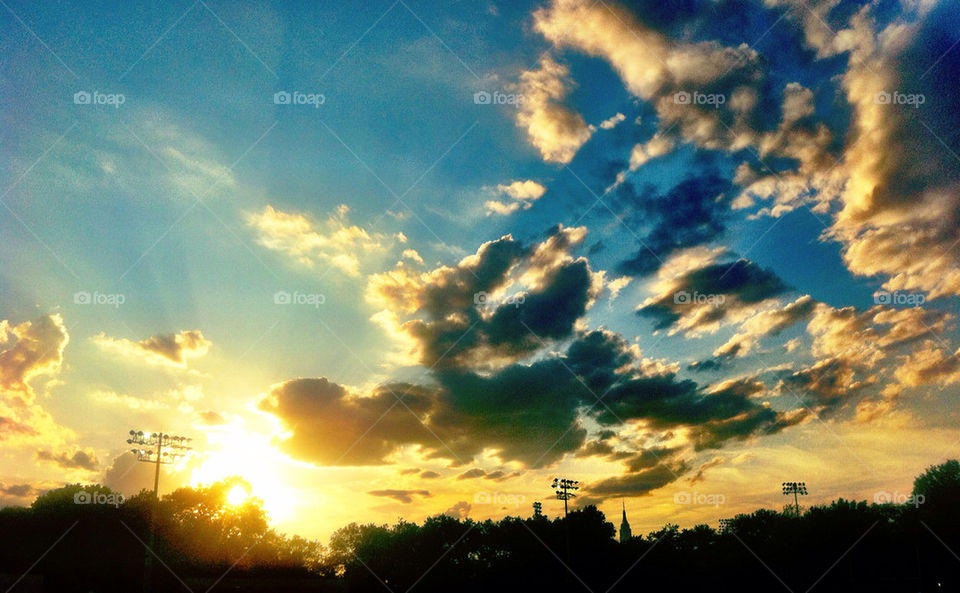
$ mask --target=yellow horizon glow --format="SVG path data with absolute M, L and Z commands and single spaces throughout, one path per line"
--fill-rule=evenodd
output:
M 249 483 L 249 491 L 238 485 L 229 491 L 228 500 L 229 504 L 237 504 L 230 498 L 237 497 L 241 504 L 251 497 L 259 498 L 272 523 L 286 521 L 293 517 L 296 505 L 296 489 L 291 486 L 283 469 L 289 460 L 271 444 L 268 436 L 251 432 L 240 426 L 229 425 L 207 432 L 207 440 L 210 445 L 209 449 L 200 455 L 199 465 L 191 469 L 189 482 L 192 487 L 218 482 L 232 477 L 238 477 Z M 244 494 L 242 499 L 235 492 L 239 486 Z

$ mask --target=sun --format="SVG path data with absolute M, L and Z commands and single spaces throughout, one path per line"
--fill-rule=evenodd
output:
M 250 492 L 243 486 L 237 483 L 228 493 L 226 499 L 228 504 L 232 506 L 242 506 L 250 497 Z
M 194 486 L 209 484 L 233 477 L 241 477 L 249 487 L 238 489 L 236 485 L 228 491 L 227 502 L 232 505 L 241 505 L 252 497 L 259 499 L 273 522 L 293 519 L 297 500 L 297 491 L 290 486 L 289 460 L 272 446 L 268 436 L 252 432 L 242 427 L 231 426 L 207 433 L 208 449 L 198 456 L 199 464 L 192 468 L 189 483 Z

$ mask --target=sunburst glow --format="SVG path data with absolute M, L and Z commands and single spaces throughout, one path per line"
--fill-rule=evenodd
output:
M 229 491 L 227 495 L 227 502 L 232 506 L 239 506 L 244 504 L 250 497 L 249 491 L 243 486 L 238 484 Z
M 242 427 L 230 425 L 207 433 L 209 450 L 199 456 L 199 464 L 191 470 L 190 485 L 210 484 L 234 476 L 242 477 L 250 486 L 250 491 L 246 493 L 241 502 L 251 495 L 263 501 L 263 506 L 273 521 L 282 521 L 291 517 L 296 504 L 296 491 L 289 483 L 289 477 L 286 471 L 291 464 L 290 460 L 272 446 L 267 436 L 249 431 Z M 236 487 L 228 494 L 229 504 L 236 504 L 233 499 Z

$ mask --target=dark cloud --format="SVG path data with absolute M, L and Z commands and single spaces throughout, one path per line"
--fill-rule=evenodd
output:
M 292 433 L 291 438 L 282 442 L 282 447 L 292 454 L 326 465 L 360 465 L 381 464 L 402 443 L 437 446 L 436 441 L 422 425 L 417 415 L 426 413 L 436 403 L 436 395 L 430 388 L 405 384 L 386 384 L 378 386 L 366 397 L 353 396 L 343 387 L 324 378 L 290 380 L 273 387 L 267 397 L 260 401 L 259 408 L 280 417 Z
M 584 487 L 585 499 L 581 500 L 581 504 L 588 504 L 588 499 L 599 501 L 609 498 L 624 498 L 642 496 L 671 483 L 687 472 L 689 468 L 685 462 L 677 462 L 669 464 L 659 464 L 641 471 L 613 477 L 589 484 Z
M 779 387 L 786 395 L 798 398 L 801 405 L 810 407 L 821 417 L 829 416 L 848 402 L 858 397 L 867 383 L 857 378 L 857 373 L 851 360 L 842 357 L 820 360 L 810 366 L 782 377 Z
M 406 504 L 412 503 L 415 496 L 420 496 L 425 498 L 431 496 L 429 491 L 425 490 L 408 490 L 385 489 L 381 490 L 377 490 L 369 491 L 366 493 L 373 496 L 391 498 L 401 503 Z
M 441 477 L 441 474 L 435 471 L 429 470 L 425 470 L 418 476 L 422 479 L 436 479 Z
M 726 460 L 722 457 L 715 457 L 710 460 L 700 465 L 697 469 L 695 475 L 688 479 L 688 483 L 691 485 L 701 482 L 705 477 L 705 472 L 711 468 L 724 464 Z
M 115 491 L 130 496 L 134 495 L 145 489 L 152 489 L 154 481 L 154 466 L 148 463 L 139 462 L 137 456 L 130 452 L 126 452 L 114 458 L 112 463 L 104 473 L 103 484 Z M 165 465 L 161 470 L 162 474 L 160 479 L 161 493 L 170 492 L 179 487 L 187 485 L 190 471 L 186 469 L 177 472 L 172 465 Z
M 741 259 L 733 262 L 713 262 L 687 272 L 675 280 L 668 289 L 636 310 L 638 315 L 653 320 L 655 330 L 668 329 L 686 316 L 695 322 L 688 327 L 692 329 L 722 322 L 732 315 L 764 301 L 783 294 L 791 290 L 774 272 L 747 260 Z
M 635 255 L 619 264 L 618 269 L 621 273 L 642 276 L 655 272 L 671 253 L 680 249 L 704 244 L 718 237 L 725 229 L 725 223 L 730 211 L 729 204 L 733 197 L 731 182 L 715 173 L 689 177 L 675 186 L 665 194 L 658 195 L 654 185 L 646 185 L 638 191 L 629 183 L 622 184 L 614 191 L 614 202 L 625 222 L 632 228 L 651 228 L 648 232 L 640 238 L 640 246 Z
M 168 365 L 185 368 L 189 358 L 204 356 L 209 350 L 211 342 L 205 338 L 200 330 L 185 330 L 176 333 L 158 335 L 139 341 L 114 338 L 101 334 L 94 337 L 94 341 L 102 347 L 113 350 L 122 354 L 137 356 L 149 363 Z
M 467 518 L 472 508 L 471 504 L 465 501 L 460 500 L 442 514 L 459 520 L 463 520 Z
M 185 364 L 187 356 L 203 354 L 209 348 L 210 342 L 204 338 L 200 330 L 186 330 L 176 334 L 157 335 L 137 343 L 143 350 L 154 353 L 178 364 Z
M 405 268 L 373 276 L 367 287 L 367 300 L 384 307 L 389 319 L 403 318 L 398 328 L 391 329 L 403 333 L 417 344 L 416 358 L 423 365 L 440 369 L 485 366 L 518 360 L 543 347 L 544 340 L 559 340 L 572 336 L 575 322 L 582 317 L 598 291 L 586 260 L 572 258 L 568 252 L 585 237 L 585 229 L 569 229 L 558 226 L 549 231 L 541 243 L 527 247 L 508 236 L 486 243 L 454 267 L 442 267 L 421 275 Z
M 587 433 L 581 422 L 584 413 L 606 427 L 641 420 L 652 429 L 665 431 L 677 427 L 691 427 L 697 433 L 697 447 L 718 447 L 728 440 L 738 440 L 783 429 L 783 417 L 752 398 L 764 388 L 761 382 L 744 379 L 706 388 L 660 367 L 653 369 L 635 357 L 634 350 L 620 335 L 600 330 L 580 335 L 568 348 L 565 357 L 552 357 L 529 364 L 513 364 L 494 373 L 446 370 L 433 373 L 438 384 L 428 387 L 399 384 L 382 385 L 361 397 L 325 379 L 299 379 L 276 385 L 259 407 L 279 417 L 292 436 L 280 445 L 293 456 L 324 464 L 356 465 L 383 464 L 400 446 L 419 445 L 428 457 L 454 458 L 463 463 L 488 450 L 495 450 L 503 461 L 520 461 L 528 467 L 542 467 L 561 459 L 566 453 L 601 454 L 617 459 L 624 458 L 600 440 L 583 449 Z M 460 474 L 459 479 L 485 477 L 487 473 L 478 468 Z
M 72 453 L 64 452 L 57 453 L 47 450 L 41 449 L 36 452 L 36 459 L 53 463 L 64 469 L 81 469 L 89 471 L 95 471 L 97 467 L 97 460 L 95 454 L 91 451 L 78 450 Z
M 16 484 L 12 485 L 0 484 L 0 494 L 18 498 L 25 498 L 38 493 L 38 492 L 31 484 Z
M 681 452 L 681 447 L 652 447 L 642 450 L 640 453 L 634 454 L 625 459 L 624 463 L 629 473 L 634 473 L 653 468 L 667 461 L 671 460 Z
M 198 422 L 205 426 L 218 426 L 227 424 L 227 420 L 220 414 L 214 411 L 197 412 Z
M 7 439 L 14 436 L 35 436 L 38 434 L 36 430 L 25 424 L 13 419 L 0 416 L 0 441 Z

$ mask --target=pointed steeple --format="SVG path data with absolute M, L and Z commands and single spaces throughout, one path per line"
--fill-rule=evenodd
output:
M 626 514 L 625 509 L 625 505 L 622 500 L 622 520 L 619 534 L 621 543 L 624 543 L 632 538 L 632 533 Z

